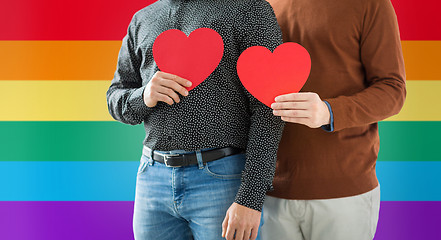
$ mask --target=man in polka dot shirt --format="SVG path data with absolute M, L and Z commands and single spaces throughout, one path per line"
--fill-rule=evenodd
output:
M 134 14 L 119 54 L 117 69 L 107 94 L 109 112 L 118 121 L 132 125 L 144 123 L 146 134 L 141 162 L 138 171 L 133 224 L 135 239 L 159 239 L 163 240 L 188 239 L 208 240 L 223 239 L 259 239 L 258 232 L 265 193 L 272 188 L 272 181 L 275 169 L 276 154 L 283 127 L 283 121 L 272 114 L 272 110 L 252 96 L 242 85 L 237 75 L 236 68 L 237 59 L 244 50 L 252 46 L 260 45 L 272 50 L 282 43 L 281 32 L 271 6 L 264 0 L 160 0 Z M 224 52 L 221 62 L 210 76 L 189 92 L 183 87 L 189 87 L 191 83 L 185 79 L 159 70 L 153 58 L 152 47 L 157 36 L 168 29 L 179 29 L 188 35 L 197 28 L 211 28 L 220 34 L 224 43 Z

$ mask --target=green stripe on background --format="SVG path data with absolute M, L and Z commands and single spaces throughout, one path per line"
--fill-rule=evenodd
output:
M 89 122 L 49 121 L 47 122 L 0 122 L 0 157 L 1 161 L 139 161 L 142 149 L 142 142 L 145 135 L 143 125 L 133 126 L 127 125 L 117 122 Z
M 441 121 L 416 121 L 412 122 L 398 121 L 390 121 L 385 122 L 380 122 L 379 126 L 380 138 L 380 146 L 379 161 L 441 161 L 441 148 L 440 144 L 441 130 Z
M 0 161 L 139 161 L 144 133 L 143 125 L 134 126 L 126 125 L 116 122 L 0 122 Z M 441 161 L 441 151 L 439 146 L 441 133 L 441 121 L 434 122 L 380 122 L 380 129 L 381 143 L 379 161 Z

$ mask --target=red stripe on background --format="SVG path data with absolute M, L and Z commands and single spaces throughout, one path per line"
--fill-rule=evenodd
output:
M 397 14 L 402 40 L 441 40 L 441 1 L 437 0 L 391 0 Z
M 0 40 L 119 40 L 123 38 L 126 32 L 127 27 L 134 13 L 140 9 L 153 3 L 156 0 L 132 0 L 128 1 L 118 0 L 77 0 L 73 1 L 53 0 L 14 0 L 10 1 L 5 1 L 0 9 Z
M 6 2 L 0 9 L 0 40 L 120 40 L 125 35 L 127 27 L 131 18 L 136 11 L 154 2 L 156 0 L 133 0 L 129 1 L 115 0 L 82 0 L 70 1 L 48 0 L 15 0 Z M 391 0 L 397 13 L 402 40 L 441 40 L 441 16 L 439 12 L 441 8 L 441 0 Z

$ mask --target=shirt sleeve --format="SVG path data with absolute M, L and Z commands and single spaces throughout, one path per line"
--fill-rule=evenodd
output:
M 334 98 L 325 99 L 332 107 L 334 118 L 334 130 L 338 131 L 345 128 L 355 127 L 377 122 L 396 114 L 401 110 L 406 96 L 404 63 L 401 46 L 397 20 L 392 4 L 389 0 L 368 0 L 365 9 L 365 14 L 363 19 L 360 45 L 361 61 L 365 71 L 367 88 L 362 91 L 351 96 L 341 96 Z
M 246 89 L 245 91 L 249 100 L 249 110 L 251 114 L 251 119 L 246 152 L 246 161 L 245 168 L 242 175 L 242 183 L 236 196 L 235 202 L 239 204 L 261 212 L 266 192 L 272 189 L 272 181 L 274 176 L 277 151 L 284 125 L 282 120 L 272 114 L 272 110 L 252 96 Z M 282 44 L 282 37 L 280 29 L 273 11 L 270 5 L 265 1 L 257 1 L 251 10 L 244 14 L 244 19 L 239 19 L 238 21 L 240 32 L 240 42 L 241 52 L 249 47 L 258 45 L 266 47 L 272 51 L 279 45 Z
M 134 28 L 136 30 L 136 21 L 134 16 L 129 26 L 127 35 L 124 37 L 118 58 L 117 68 L 110 86 L 107 92 L 107 102 L 109 112 L 114 119 L 124 123 L 134 125 L 142 123 L 151 111 L 152 108 L 146 106 L 143 100 L 143 94 L 145 86 L 142 86 L 142 79 L 140 75 L 140 68 L 142 60 L 142 55 L 140 50 L 136 51 L 135 36 Z

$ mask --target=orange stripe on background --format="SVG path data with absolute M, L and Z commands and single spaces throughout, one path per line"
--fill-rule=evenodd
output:
M 407 80 L 441 80 L 441 41 L 402 41 L 402 45 L 406 69 Z
M 116 66 L 119 49 L 121 45 L 121 41 L 0 41 L 0 52 L 2 53 L 0 57 L 0 80 L 88 80 L 92 79 L 101 80 L 107 80 L 112 79 Z
M 121 41 L 0 41 L 0 80 L 107 80 L 112 79 L 116 66 L 119 49 L 121 45 Z M 441 80 L 441 41 L 402 41 L 403 51 L 406 66 L 407 80 Z

